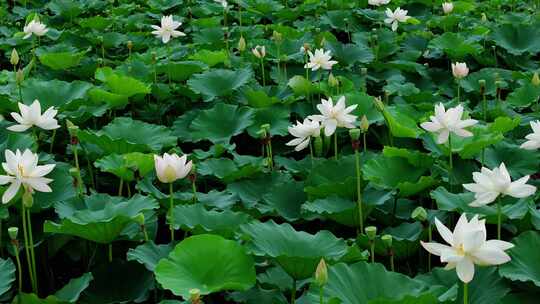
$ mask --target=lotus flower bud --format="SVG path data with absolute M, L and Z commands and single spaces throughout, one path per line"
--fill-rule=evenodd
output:
M 252 54 L 253 52 L 254 56 L 260 59 L 264 58 L 266 55 L 265 46 L 263 46 L 257 45 L 256 47 L 252 49 Z
M 357 141 L 360 138 L 361 130 L 357 128 L 354 128 L 349 130 L 349 134 L 351 138 L 353 141 Z
M 386 234 L 382 236 L 381 239 L 387 248 L 391 248 L 392 247 L 392 243 L 393 239 L 392 235 Z
M 360 122 L 360 127 L 362 131 L 362 132 L 366 133 L 368 131 L 369 127 L 369 121 L 366 116 L 367 115 L 363 115 Z
M 201 299 L 200 290 L 196 288 L 189 290 L 190 300 L 191 303 L 196 304 L 200 303 L 200 297 Z
M 8 230 L 8 234 L 11 240 L 16 240 L 18 235 L 18 231 L 19 231 L 18 227 L 9 227 Z
M 143 213 L 140 213 L 138 214 L 132 219 L 136 222 L 141 226 L 143 226 L 145 223 L 145 217 Z
M 327 266 L 323 257 L 321 259 L 316 269 L 315 276 L 315 280 L 318 285 L 322 287 L 323 286 L 328 282 L 328 273 Z
M 274 41 L 278 44 L 280 44 L 282 41 L 282 34 L 276 31 L 273 31 L 273 33 L 272 37 Z
M 151 54 L 152 58 L 152 62 L 155 64 L 157 61 L 157 53 L 154 51 L 152 51 Z
M 328 81 L 329 86 L 332 87 L 338 87 L 339 85 L 339 80 L 331 73 L 330 73 Z
M 482 22 L 486 22 L 487 21 L 487 17 L 485 13 L 482 13 L 482 17 L 481 18 Z
M 453 3 L 449 2 L 444 2 L 446 3 L 442 3 L 443 12 L 446 14 L 449 14 L 453 11 L 454 7 Z
M 533 76 L 531 81 L 533 85 L 538 86 L 540 85 L 540 78 L 538 72 L 535 72 L 533 75 Z
M 374 100 L 375 108 L 376 106 L 377 110 L 381 111 L 381 113 L 384 109 L 384 104 L 381 99 L 380 97 L 375 97 Z
M 240 52 L 241 52 L 245 51 L 246 47 L 246 41 L 244 37 L 242 36 L 241 36 L 238 42 L 238 46 L 237 47 Z
M 20 59 L 18 53 L 16 49 L 14 48 L 11 53 L 10 59 L 10 63 L 14 66 L 16 66 L 19 62 Z
M 130 40 L 128 41 L 127 42 L 127 48 L 131 51 L 133 46 L 133 42 Z
M 77 167 L 73 167 L 69 169 L 70 176 L 71 175 L 73 178 L 77 179 L 79 175 L 80 174 L 79 169 L 75 168 Z
M 411 215 L 411 218 L 415 219 L 415 220 L 423 222 L 427 220 L 427 215 L 428 217 L 427 211 L 422 207 L 418 207 L 414 209 Z
M 24 80 L 24 73 L 20 68 L 16 73 L 16 81 L 17 85 L 21 85 Z
M 373 226 L 369 226 L 365 228 L 365 232 L 368 237 L 370 241 L 372 241 L 376 238 L 377 234 L 377 227 Z
M 318 136 L 320 137 L 316 137 L 314 143 L 314 147 L 316 155 L 322 155 L 323 151 L 323 141 L 322 136 Z
M 307 54 L 307 53 L 310 49 L 310 44 L 308 43 L 304 43 L 300 50 L 304 53 Z
M 25 187 L 22 197 L 22 200 L 23 204 L 26 208 L 30 208 L 33 206 L 33 202 L 32 189 L 30 188 Z
M 69 133 L 71 137 L 76 137 L 79 129 L 79 127 L 72 123 L 70 120 L 66 119 L 66 125 Z

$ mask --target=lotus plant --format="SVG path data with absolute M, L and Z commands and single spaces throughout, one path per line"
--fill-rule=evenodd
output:
M 172 15 L 167 16 L 162 16 L 160 26 L 154 25 L 150 26 L 155 30 L 151 32 L 157 37 L 161 39 L 164 44 L 166 44 L 173 38 L 179 37 L 186 36 L 186 34 L 182 32 L 177 30 L 183 23 L 174 20 Z
M 44 36 L 48 31 L 49 30 L 46 26 L 46 25 L 40 22 L 39 19 L 36 18 L 34 19 L 24 26 L 23 31 L 25 35 L 24 35 L 23 39 L 27 39 L 34 35 L 38 37 Z
M 455 62 L 457 63 L 451 63 L 452 73 L 453 75 L 456 80 L 457 84 L 457 91 L 458 95 L 457 96 L 458 102 L 460 102 L 460 94 L 461 88 L 460 83 L 459 81 L 469 75 L 469 69 L 466 63 Z
M 451 2 L 444 2 L 443 4 L 442 2 L 442 7 L 443 11 L 445 14 L 449 14 L 453 11 L 454 7 L 453 3 Z
M 55 117 L 58 111 L 53 108 L 55 107 L 49 107 L 42 115 L 41 110 L 41 105 L 37 99 L 29 106 L 22 103 L 18 103 L 20 113 L 14 112 L 10 113 L 13 118 L 18 124 L 7 127 L 8 130 L 16 132 L 23 132 L 34 126 L 38 127 L 45 130 L 52 130 L 57 129 L 60 127 Z
M 389 4 L 391 0 L 368 0 L 368 3 L 369 5 L 378 6 Z
M 34 292 L 37 292 L 38 288 L 33 236 L 32 237 L 31 214 L 30 209 L 33 204 L 33 195 L 34 191 L 43 192 L 53 192 L 49 185 L 54 180 L 44 177 L 48 174 L 55 168 L 55 164 L 38 165 L 38 155 L 27 149 L 23 152 L 17 149 L 15 153 L 10 150 L 5 150 L 5 156 L 6 162 L 2 163 L 2 166 L 7 175 L 0 175 L 0 185 L 10 184 L 2 196 L 2 203 L 7 205 L 16 195 L 21 187 L 25 189 L 22 197 L 21 212 L 26 254 L 30 278 Z
M 408 11 L 404 10 L 399 7 L 393 11 L 389 8 L 386 9 L 386 14 L 387 18 L 383 21 L 387 24 L 390 24 L 391 26 L 392 31 L 396 31 L 398 28 L 399 23 L 407 22 L 407 20 L 411 17 L 407 15 Z
M 170 224 L 171 240 L 174 241 L 174 227 L 173 209 L 174 205 L 173 190 L 173 183 L 177 180 L 185 178 L 191 171 L 192 167 L 192 161 L 187 162 L 187 155 L 180 157 L 176 154 L 168 154 L 166 153 L 162 156 L 154 155 L 154 161 L 155 169 L 158 180 L 169 185 L 170 203 Z
M 295 125 L 288 127 L 289 133 L 296 138 L 286 143 L 286 145 L 291 146 L 295 146 L 295 151 L 300 151 L 304 149 L 309 146 L 311 155 L 313 158 L 313 149 L 311 143 L 311 138 L 316 138 L 320 136 L 320 131 L 321 127 L 319 121 L 312 120 L 309 118 L 307 118 L 302 122 L 297 121 Z
M 540 121 L 536 120 L 538 121 L 531 121 L 530 123 L 531 129 L 532 127 L 533 132 L 527 135 L 526 136 L 527 141 L 522 144 L 521 144 L 520 148 L 527 150 L 535 150 L 540 148 Z
M 421 245 L 429 252 L 440 257 L 441 262 L 447 263 L 445 269 L 449 270 L 456 269 L 458 277 L 464 284 L 464 303 L 466 304 L 468 300 L 468 283 L 473 280 L 475 269 L 475 264 L 483 266 L 494 265 L 500 265 L 510 261 L 510 256 L 505 251 L 515 246 L 508 242 L 497 240 L 486 240 L 487 235 L 486 231 L 485 220 L 480 220 L 477 215 L 469 221 L 464 213 L 459 218 L 453 232 L 451 231 L 435 217 L 435 222 L 436 228 L 443 239 L 448 245 L 432 242 L 426 243 L 421 241 Z
M 517 180 L 512 182 L 511 178 L 504 163 L 501 163 L 499 167 L 494 168 L 493 170 L 483 167 L 480 172 L 473 172 L 473 179 L 475 183 L 464 184 L 463 187 L 475 194 L 475 200 L 468 205 L 472 207 L 479 207 L 484 206 L 493 202 L 498 198 L 507 195 L 516 198 L 524 198 L 533 195 L 536 191 L 536 187 L 531 185 L 526 184 L 530 177 L 529 175 L 523 177 Z M 500 198 L 497 202 L 498 215 L 497 230 L 498 238 L 501 239 L 501 221 L 502 215 Z
M 253 55 L 260 60 L 260 64 L 262 77 L 263 86 L 266 86 L 265 73 L 264 63 L 264 59 L 266 55 L 266 50 L 265 46 L 256 45 L 252 50 Z
M 313 54 L 309 49 L 307 53 L 309 57 L 309 61 L 305 64 L 304 68 L 309 69 L 316 71 L 320 69 L 327 70 L 331 70 L 333 66 L 339 62 L 332 60 L 331 52 L 330 50 L 326 51 L 323 49 L 316 49 Z

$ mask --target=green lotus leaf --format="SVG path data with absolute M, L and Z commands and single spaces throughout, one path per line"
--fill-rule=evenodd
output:
M 304 182 L 292 182 L 288 183 L 272 185 L 263 196 L 263 200 L 271 209 L 276 211 L 282 217 L 289 221 L 293 221 L 298 219 L 302 216 L 300 212 L 302 204 L 306 201 L 307 197 L 304 191 Z
M 254 111 L 247 107 L 240 107 L 236 105 L 231 105 L 223 103 L 217 103 L 213 108 L 201 111 L 191 123 L 189 127 L 192 134 L 194 141 L 208 140 L 214 143 L 228 143 L 231 137 L 240 134 L 253 123 Z
M 93 88 L 87 92 L 90 100 L 96 103 L 106 103 L 111 109 L 121 108 L 125 107 L 129 102 L 129 98 L 125 95 L 117 94 L 109 92 L 100 88 Z
M 156 281 L 164 288 L 185 299 L 189 299 L 189 290 L 196 288 L 200 290 L 200 294 L 204 295 L 225 290 L 246 290 L 252 287 L 256 282 L 254 262 L 252 258 L 246 254 L 245 249 L 239 244 L 216 235 L 204 234 L 190 237 L 184 240 L 177 245 L 167 258 L 160 260 L 155 270 Z
M 105 30 L 113 21 L 105 17 L 101 16 L 97 15 L 99 16 L 94 16 L 87 18 L 82 19 L 78 21 L 80 26 L 83 28 L 89 28 L 101 31 Z
M 537 169 L 540 165 L 540 155 L 520 148 L 519 145 L 512 144 L 507 142 L 502 142 L 490 147 L 485 150 L 485 166 L 489 168 L 497 167 L 504 162 L 509 171 L 511 176 L 515 179 L 517 179 L 525 175 L 535 174 L 538 170 Z
M 0 257 L 0 296 L 7 292 L 11 288 L 11 284 L 15 281 L 15 273 L 16 269 L 15 266 L 11 260 L 12 259 L 1 259 Z
M 211 101 L 217 97 L 226 96 L 230 94 L 244 85 L 253 77 L 251 69 L 244 69 L 235 71 L 220 69 L 216 69 L 193 75 L 187 82 L 190 89 L 195 92 L 203 95 L 205 101 Z
M 244 213 L 227 210 L 223 211 L 208 210 L 200 204 L 193 205 L 178 205 L 173 209 L 174 229 L 191 230 L 194 234 L 211 233 L 221 235 L 225 237 L 232 237 L 239 226 L 249 221 L 250 216 Z M 170 224 L 170 215 L 167 220 Z
M 540 98 L 540 85 L 535 85 L 530 82 L 526 82 L 525 84 L 512 92 L 507 98 L 506 101 L 511 105 L 518 107 L 526 107 L 532 104 L 537 102 Z
M 43 299 L 39 298 L 36 294 L 33 294 L 21 293 L 16 295 L 11 304 L 25 303 L 26 304 L 65 304 L 65 302 L 62 302 L 58 300 L 55 296 L 48 296 L 47 298 Z
M 510 53 L 514 55 L 520 55 L 524 53 L 528 53 L 535 54 L 540 52 L 540 41 L 530 38 L 540 36 L 540 30 L 537 26 L 524 24 L 526 23 L 513 24 L 507 23 L 509 24 L 503 24 L 497 27 L 493 32 L 491 37 L 497 45 L 505 49 Z
M 112 93 L 129 97 L 140 94 L 144 95 L 151 92 L 150 86 L 141 81 L 131 77 L 123 75 L 119 73 L 114 71 L 110 68 L 106 67 L 107 68 L 101 68 L 96 70 L 95 74 L 95 78 L 105 83 Z
M 5 129 L 12 124 L 5 120 L 0 122 L 0 150 L 3 151 L 9 149 L 13 151 L 17 149 L 23 151 L 26 149 L 35 150 L 32 148 L 36 145 L 35 138 L 30 134 L 14 132 Z M 5 153 L 0 153 L 0 159 L 3 163 L 5 160 Z
M 499 272 L 501 276 L 513 281 L 531 282 L 540 287 L 540 261 L 538 261 L 538 247 L 540 244 L 540 233 L 533 231 L 526 231 L 511 241 L 515 247 L 506 252 L 511 256 L 511 261 L 500 266 Z
M 42 111 L 52 106 L 61 110 L 69 106 L 70 103 L 76 100 L 82 100 L 86 99 L 86 93 L 92 87 L 91 83 L 80 81 L 67 82 L 54 79 L 46 81 L 33 78 L 23 82 L 22 97 L 25 104 L 30 104 L 37 98 L 40 102 Z
M 397 188 L 401 190 L 410 190 L 410 183 L 416 183 L 429 168 L 423 167 L 417 167 L 406 161 L 400 157 L 390 157 L 383 154 L 379 154 L 366 162 L 363 167 L 363 177 L 379 187 L 387 189 L 392 189 Z M 425 180 L 424 180 L 424 182 L 430 182 Z
M 77 52 L 76 48 L 68 47 L 54 47 L 48 49 L 45 51 L 40 51 L 36 52 L 40 61 L 43 65 L 47 66 L 55 70 L 65 70 L 79 65 L 81 61 L 85 56 L 88 51 L 83 51 Z
M 203 72 L 207 66 L 201 62 L 195 61 L 184 61 L 182 62 L 172 62 L 164 64 L 158 66 L 157 71 L 158 73 L 162 73 L 168 75 L 166 76 L 175 81 L 184 81 L 190 78 L 194 74 Z
M 172 244 L 156 245 L 154 242 L 150 241 L 134 248 L 130 248 L 127 253 L 127 261 L 136 261 L 144 265 L 149 271 L 154 272 L 157 265 L 160 260 L 166 258 L 173 249 Z
M 95 161 L 93 164 L 103 172 L 111 173 L 121 179 L 129 182 L 134 180 L 134 172 L 131 168 L 127 167 L 122 156 L 117 154 L 111 154 Z
M 243 92 L 248 102 L 249 106 L 256 108 L 266 108 L 276 104 L 279 104 L 280 102 L 279 98 L 275 96 L 270 96 L 263 90 L 255 90 L 251 88 L 246 88 Z
M 227 190 L 231 193 L 238 197 L 241 202 L 248 207 L 252 207 L 256 204 L 262 201 L 264 195 L 267 189 L 273 185 L 282 183 L 291 182 L 292 178 L 288 175 L 284 174 L 274 173 L 273 174 L 261 176 L 253 179 L 249 179 L 232 182 L 227 185 Z
M 161 150 L 164 148 L 176 145 L 177 138 L 171 134 L 171 131 L 165 126 L 151 124 L 141 121 L 132 119 L 127 117 L 120 117 L 115 119 L 110 123 L 102 128 L 101 132 L 114 140 L 125 140 L 130 143 L 138 145 L 143 145 L 147 147 L 144 152 L 156 152 Z
M 73 198 L 78 194 L 73 182 L 73 178 L 69 172 L 71 166 L 65 163 L 56 163 L 56 167 L 54 169 L 47 177 L 54 180 L 49 184 L 53 192 L 36 192 L 34 195 L 34 204 L 32 210 L 39 209 L 46 209 L 55 204 L 69 200 Z
M 95 132 L 87 130 L 80 130 L 78 133 L 78 138 L 82 144 L 88 144 L 93 145 L 101 150 L 99 153 L 102 155 L 115 153 L 120 154 L 128 153 L 138 151 L 147 151 L 149 150 L 147 146 L 143 144 L 137 144 L 131 143 L 124 139 L 114 139 L 109 136 L 104 134 L 100 131 Z
M 94 278 L 92 273 L 85 273 L 80 277 L 70 280 L 69 283 L 55 293 L 55 297 L 61 301 L 71 303 L 76 303 L 79 298 L 81 294 L 90 284 L 90 283 Z
M 220 63 L 224 63 L 228 61 L 228 56 L 226 51 L 224 50 L 212 51 L 203 49 L 189 56 L 189 59 L 192 60 L 199 61 L 204 63 L 210 67 L 212 67 Z
M 487 67 L 475 72 L 470 73 L 466 78 L 460 80 L 460 83 L 463 89 L 467 92 L 479 92 L 480 90 L 479 80 L 485 80 L 485 91 L 486 95 L 496 96 L 495 95 L 497 91 L 497 87 L 495 84 L 496 81 L 511 79 L 512 77 L 512 73 L 511 71 L 499 68 L 491 68 Z
M 352 44 L 344 44 L 338 42 L 334 43 L 326 43 L 327 48 L 331 51 L 332 56 L 342 65 L 352 65 L 356 63 L 364 63 L 364 64 L 372 62 L 374 58 L 374 54 L 370 48 L 364 46 Z
M 277 135 L 284 136 L 288 134 L 288 127 L 290 124 L 289 120 L 290 112 L 289 108 L 277 106 L 255 109 L 254 110 L 253 124 L 247 130 L 250 136 L 256 138 L 261 138 L 257 133 L 262 125 L 266 124 L 270 125 L 269 133 L 273 136 Z
M 388 126 L 393 136 L 398 137 L 413 138 L 417 138 L 424 132 L 418 128 L 416 120 L 410 116 L 407 112 L 405 108 L 396 106 L 389 106 L 385 107 L 382 113 L 389 126 Z
M 65 18 L 69 18 L 72 20 L 84 11 L 85 3 L 78 3 L 74 1 L 68 0 L 53 0 L 46 5 L 55 15 L 59 15 Z
M 314 86 L 311 81 L 302 76 L 298 75 L 294 76 L 289 80 L 287 84 L 293 91 L 296 96 L 302 96 L 302 95 L 306 96 L 312 93 L 316 92 L 316 88 Z
M 440 50 L 444 52 L 451 58 L 455 60 L 459 59 L 463 59 L 465 56 L 478 54 L 482 49 L 481 45 L 476 42 L 472 39 L 467 39 L 460 34 L 456 33 L 447 32 L 430 41 L 429 46 L 431 48 Z
M 394 300 L 399 300 L 409 297 L 418 298 L 423 297 L 429 288 L 428 285 L 418 280 L 413 279 L 399 273 L 390 272 L 385 269 L 383 265 L 363 262 L 359 262 L 351 265 L 340 263 L 329 267 L 328 272 L 328 282 L 324 287 L 324 298 L 331 303 L 356 304 L 363 304 L 374 303 L 371 301 Z M 307 299 L 309 303 L 315 303 L 319 301 L 319 287 L 312 283 Z M 357 286 L 363 286 L 360 291 Z M 392 303 L 401 303 L 399 302 L 389 302 Z
M 128 153 L 123 155 L 124 160 L 125 164 L 129 167 L 136 168 L 139 172 L 139 176 L 143 177 L 149 173 L 154 170 L 154 159 L 153 154 L 146 154 L 138 152 Z
M 247 246 L 250 252 L 258 256 L 265 256 L 275 258 L 278 264 L 280 264 L 287 273 L 296 279 L 304 279 L 312 276 L 319 261 L 323 257 L 328 261 L 336 261 L 347 253 L 347 247 L 343 239 L 336 238 L 331 232 L 325 230 L 320 231 L 313 235 L 302 231 L 296 231 L 290 224 L 286 223 L 278 225 L 272 220 L 265 222 L 253 222 L 240 226 L 241 231 L 249 237 L 250 241 Z
M 198 168 L 198 172 L 203 175 L 212 175 L 217 177 L 221 179 L 226 183 L 243 178 L 251 176 L 261 171 L 261 167 L 250 164 L 244 165 L 239 165 L 234 161 L 230 159 L 226 158 L 221 158 L 217 159 L 208 159 L 200 163 Z

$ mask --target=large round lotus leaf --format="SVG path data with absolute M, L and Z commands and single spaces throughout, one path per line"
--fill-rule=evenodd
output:
M 538 171 L 537 168 L 540 167 L 540 154 L 536 153 L 530 153 L 530 151 L 522 149 L 517 145 L 506 142 L 501 142 L 485 150 L 485 167 L 491 168 L 498 167 L 503 161 L 513 179 L 517 179 L 525 175 L 529 175 L 534 174 Z
M 86 56 L 87 51 L 83 51 L 77 52 L 77 49 L 73 47 L 68 47 L 59 45 L 44 50 L 40 48 L 36 52 L 36 53 L 41 63 L 55 70 L 65 70 L 79 65 L 80 61 Z
M 80 277 L 72 279 L 62 288 L 55 293 L 55 297 L 62 301 L 72 303 L 76 303 L 80 296 L 83 291 L 89 286 L 90 282 L 94 279 L 92 273 L 89 272 L 84 274 Z
M 183 81 L 188 79 L 193 74 L 202 72 L 206 67 L 206 65 L 200 62 L 196 61 L 185 61 L 183 62 L 174 62 L 163 64 L 158 66 L 157 73 L 164 73 L 174 81 Z
M 352 265 L 341 263 L 329 267 L 328 272 L 328 283 L 324 286 L 325 303 L 335 298 L 343 304 L 366 304 L 376 300 L 399 300 L 408 296 L 415 297 L 421 297 L 428 289 L 428 285 L 420 281 L 410 278 L 403 274 L 391 272 L 386 270 L 383 265 L 363 262 L 359 262 Z M 308 296 L 308 303 L 318 303 L 319 297 L 319 287 L 314 283 L 310 289 Z
M 416 183 L 421 176 L 428 170 L 424 167 L 416 167 L 405 159 L 401 157 L 393 157 L 380 154 L 367 161 L 363 168 L 363 177 L 376 185 L 387 189 L 400 188 L 406 183 Z
M 366 64 L 374 60 L 374 55 L 371 49 L 367 47 L 354 44 L 343 44 L 339 42 L 334 43 L 327 43 L 326 45 L 328 49 L 332 51 L 332 56 L 342 65 L 352 65 L 356 63 L 362 63 Z
M 413 138 L 417 138 L 424 132 L 418 128 L 416 119 L 410 115 L 409 107 L 389 106 L 385 107 L 382 113 L 386 120 L 389 128 L 393 136 L 398 137 Z
M 239 244 L 216 235 L 207 234 L 189 237 L 178 244 L 168 257 L 159 262 L 155 270 L 156 281 L 164 288 L 185 299 L 189 298 L 189 290 L 196 288 L 204 295 L 225 290 L 247 290 L 255 284 L 256 280 L 253 258 L 246 254 L 245 249 Z
M 198 51 L 192 55 L 190 55 L 188 59 L 198 61 L 206 64 L 210 67 L 212 67 L 220 63 L 225 63 L 228 59 L 229 55 L 227 54 L 229 53 L 224 50 L 219 50 L 213 51 L 205 49 L 201 49 L 203 50 Z
M 466 39 L 464 36 L 457 33 L 447 32 L 435 38 L 430 42 L 429 47 L 443 51 L 452 59 L 461 59 L 468 55 L 478 54 L 482 49 L 481 45 L 473 39 Z
M 150 151 L 159 151 L 163 148 L 172 146 L 176 144 L 177 138 L 171 134 L 170 130 L 164 126 L 151 124 L 141 121 L 125 117 L 121 117 L 114 120 L 103 128 L 102 132 L 113 139 L 123 139 L 131 143 L 137 144 L 146 145 Z
M 11 285 L 15 280 L 15 266 L 11 260 L 10 259 L 6 259 L 6 260 L 0 258 L 0 296 L 7 292 L 10 289 Z
M 520 55 L 526 52 L 533 54 L 540 52 L 540 41 L 537 39 L 531 39 L 531 37 L 536 37 L 540 36 L 540 29 L 534 25 L 528 25 L 524 23 L 514 24 L 508 23 L 499 26 L 493 31 L 492 36 L 493 41 L 499 46 L 505 49 L 510 53 L 514 55 Z
M 533 231 L 526 231 L 511 241 L 516 246 L 508 251 L 508 252 L 512 260 L 509 262 L 501 266 L 499 271 L 500 275 L 513 281 L 531 282 L 540 287 L 540 261 L 538 258 L 538 249 L 540 245 L 540 233 Z
M 205 101 L 211 101 L 219 96 L 225 96 L 230 94 L 235 90 L 246 84 L 252 77 L 252 71 L 249 69 L 245 69 L 234 71 L 230 70 L 216 69 L 217 70 L 212 70 L 199 74 L 193 75 L 187 82 L 190 89 L 204 96 Z
M 298 220 L 301 216 L 301 205 L 306 202 L 307 197 L 304 191 L 304 182 L 289 182 L 291 183 L 286 183 L 274 185 L 268 188 L 266 193 L 263 197 L 264 201 L 271 210 L 275 210 L 282 217 L 290 221 Z
M 4 151 L 7 149 L 13 150 L 20 149 L 22 152 L 26 149 L 34 150 L 33 148 L 35 145 L 35 138 L 30 134 L 9 131 L 5 128 L 13 124 L 5 120 L 0 121 L 0 151 Z M 0 153 L 0 159 L 3 163 L 5 160 L 5 153 Z
M 253 109 L 246 107 L 240 107 L 236 105 L 231 105 L 223 103 L 217 103 L 213 108 L 199 112 L 195 119 L 194 118 L 189 127 L 191 131 L 194 141 L 209 140 L 215 143 L 227 143 L 231 137 L 239 134 L 253 123 L 254 112 Z
M 54 180 L 49 184 L 53 191 L 51 192 L 36 192 L 34 196 L 34 202 L 33 209 L 46 209 L 59 202 L 62 202 L 74 198 L 77 194 L 77 192 L 73 182 L 73 178 L 69 172 L 71 166 L 65 163 L 56 163 L 54 170 L 46 177 Z
M 213 175 L 227 183 L 239 179 L 248 177 L 256 173 L 260 172 L 261 168 L 258 166 L 251 164 L 243 165 L 243 166 L 232 160 L 227 158 L 217 158 L 219 159 L 211 158 L 213 159 L 208 159 L 200 163 L 198 167 L 198 173 L 205 175 Z
M 111 154 L 106 156 L 95 161 L 94 165 L 102 171 L 114 174 L 116 176 L 121 179 L 125 181 L 133 181 L 134 177 L 134 171 L 130 167 L 126 166 L 123 156 L 116 154 Z
M 95 146 L 93 147 L 97 147 L 100 154 L 105 155 L 116 153 L 117 154 L 121 154 L 133 152 L 144 152 L 150 150 L 147 145 L 143 144 L 137 144 L 128 142 L 126 139 L 114 139 L 100 131 L 97 132 L 84 130 L 80 130 L 78 133 L 78 138 L 82 144 L 90 144 Z
M 272 220 L 264 223 L 260 222 L 254 222 L 243 225 L 239 228 L 251 239 L 248 245 L 249 251 L 256 255 L 275 258 L 288 274 L 297 279 L 304 279 L 309 277 L 313 274 L 320 259 L 324 257 L 328 261 L 336 261 L 347 253 L 347 247 L 344 240 L 335 237 L 331 232 L 324 230 L 313 235 L 302 231 L 296 231 L 290 224 L 286 223 L 279 225 Z
M 137 79 L 127 76 L 121 74 L 121 73 L 114 71 L 110 67 L 101 68 L 95 71 L 95 78 L 99 80 L 104 82 L 111 92 L 119 95 L 123 95 L 129 97 L 139 94 L 147 94 L 151 92 L 150 86 L 143 82 Z
M 144 265 L 148 270 L 154 272 L 155 268 L 160 260 L 166 258 L 173 249 L 172 244 L 156 245 L 154 242 L 150 241 L 134 248 L 130 248 L 127 253 L 127 261 L 136 261 Z
M 67 82 L 54 79 L 55 80 L 41 80 L 33 78 L 23 82 L 22 96 L 25 104 L 30 104 L 36 99 L 40 100 L 42 111 L 43 111 L 52 106 L 61 109 L 66 106 L 74 100 L 85 99 L 87 91 L 93 86 L 89 83 L 80 81 Z

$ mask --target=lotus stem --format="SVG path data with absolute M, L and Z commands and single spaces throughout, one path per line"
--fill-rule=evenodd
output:
M 432 242 L 432 227 L 431 222 L 428 226 L 428 242 Z M 432 266 L 431 263 L 431 253 L 428 252 L 428 271 L 431 271 Z
M 295 304 L 296 298 L 296 283 L 297 285 L 296 279 L 293 279 L 293 281 L 291 293 L 291 301 L 290 299 L 291 304 Z
M 192 200 L 193 198 L 193 203 L 196 203 L 197 201 L 197 194 L 196 179 L 194 178 L 192 178 L 192 188 L 193 196 Z
M 73 143 L 72 148 L 74 157 L 75 165 L 75 166 L 77 170 L 76 172 L 77 186 L 79 194 L 80 195 L 82 195 L 84 191 L 83 190 L 83 184 L 81 175 L 80 171 L 80 167 L 79 162 L 77 145 Z M 120 194 L 118 195 L 121 195 L 121 190 L 120 188 Z
M 263 87 L 266 86 L 265 67 L 264 69 L 264 59 L 265 58 L 261 57 L 260 62 L 262 77 Z
M 375 261 L 375 242 L 374 240 L 370 240 L 370 253 L 371 263 L 374 263 Z
M 463 304 L 468 304 L 468 283 L 463 283 Z
M 448 181 L 450 186 L 450 190 L 452 190 L 452 181 L 453 165 L 452 146 L 452 138 L 450 133 L 448 138 L 449 154 L 449 170 Z
M 19 253 L 19 247 L 18 242 L 17 240 L 13 240 L 12 243 L 16 261 L 18 276 L 18 290 L 20 294 L 22 291 L 22 268 Z
M 123 189 L 123 185 L 124 181 L 121 177 L 120 179 L 118 192 L 118 196 L 122 196 Z
M 319 302 L 320 304 L 324 304 L 324 290 L 323 286 L 320 286 L 319 295 Z
M 457 99 L 459 104 L 461 99 L 460 96 L 461 87 L 460 85 L 459 80 L 457 80 Z
M 500 196 L 497 200 L 497 234 L 498 240 L 501 240 L 501 233 L 502 215 L 501 201 Z
M 2 236 L 3 232 L 2 234 L 3 229 L 2 226 L 3 222 L 0 218 L 0 256 L 3 256 L 4 252 L 3 251 L 2 240 L 3 234 Z
M 364 131 L 362 135 L 363 137 L 363 151 L 366 152 L 367 150 L 367 145 L 366 136 L 367 130 L 365 133 Z
M 482 92 L 483 100 L 482 104 L 483 110 L 483 119 L 485 123 L 487 120 L 487 102 L 485 92 Z M 485 157 L 485 148 L 482 148 L 481 161 L 482 166 L 484 165 Z
M 392 249 L 389 250 L 390 259 L 391 271 L 394 272 L 395 270 L 394 258 L 394 254 Z
M 360 159 L 360 155 L 357 147 L 356 146 L 355 151 L 355 156 L 356 172 L 357 184 L 356 182 L 357 190 L 357 201 L 358 207 L 359 225 L 360 231 L 362 234 L 364 230 L 363 215 L 362 199 L 361 188 L 361 174 Z
M 23 203 L 21 211 L 23 230 L 23 234 L 25 249 L 27 264 L 31 283 L 34 293 L 36 292 L 35 287 L 34 278 L 32 270 L 32 265 L 30 251 L 28 237 L 27 219 L 26 214 L 26 208 Z
M 109 243 L 108 246 L 108 261 L 111 262 L 112 262 L 113 256 L 113 252 L 112 243 Z
M 35 247 L 33 239 L 32 225 L 31 218 L 31 214 L 30 207 L 26 209 L 27 214 L 28 226 L 28 230 L 30 249 L 31 258 L 32 266 L 32 270 L 34 278 L 35 290 L 36 294 L 38 291 L 38 280 L 36 268 L 36 264 L 35 251 L 34 247 Z
M 335 160 L 338 160 L 338 144 L 337 133 L 337 129 L 334 134 L 334 148 L 335 156 Z
M 143 224 L 142 226 L 141 224 L 141 229 L 143 233 L 145 242 L 148 242 L 149 240 L 148 234 L 146 228 L 147 227 Z
M 309 145 L 310 155 L 312 167 L 313 167 L 314 163 L 314 157 L 313 144 L 311 140 L 310 139 Z
M 173 210 L 174 204 L 173 193 L 173 184 L 169 182 L 170 203 L 170 209 L 169 207 L 170 218 L 170 224 L 171 242 L 174 242 L 174 225 Z

